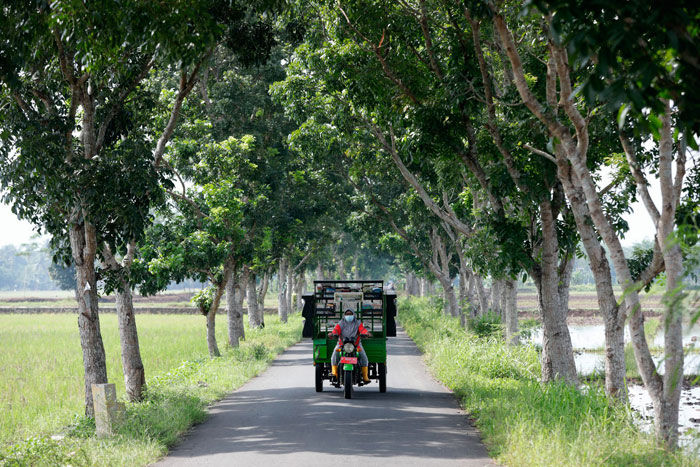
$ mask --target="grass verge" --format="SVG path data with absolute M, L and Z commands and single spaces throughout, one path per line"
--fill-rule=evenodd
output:
M 602 387 L 596 383 L 577 388 L 562 384 L 542 384 L 538 381 L 540 372 L 537 351 L 532 347 L 524 346 L 512 347 L 492 338 L 479 338 L 462 330 L 457 319 L 446 317 L 426 300 L 414 299 L 400 302 L 399 316 L 402 325 L 424 354 L 432 373 L 456 394 L 464 408 L 473 416 L 491 455 L 508 466 L 674 465 L 683 466 L 697 465 L 697 458 L 685 452 L 668 452 L 658 446 L 652 436 L 638 431 L 633 422 L 633 414 L 625 407 L 609 402 Z
M 179 317 L 174 321 L 180 325 L 175 331 L 169 327 L 173 325 L 172 317 L 159 317 L 160 325 L 139 315 L 139 320 L 144 322 L 141 342 L 145 366 L 154 376 L 147 379 L 147 390 L 145 400 L 139 403 L 127 403 L 125 420 L 118 428 L 115 436 L 108 439 L 97 439 L 94 435 L 94 421 L 64 410 L 60 417 L 49 414 L 49 408 L 41 406 L 51 421 L 42 420 L 41 413 L 34 410 L 36 423 L 24 419 L 14 425 L 5 422 L 5 441 L 0 448 L 0 466 L 49 465 L 145 465 L 165 454 L 167 450 L 189 427 L 206 419 L 208 405 L 220 399 L 266 368 L 276 355 L 300 339 L 301 318 L 293 315 L 285 326 L 276 317 L 266 316 L 266 328 L 259 330 L 246 329 L 246 339 L 239 348 L 223 350 L 221 358 L 208 359 L 204 338 L 204 319 L 196 316 Z M 51 392 L 51 380 L 40 378 L 34 380 L 35 392 Z M 160 338 L 155 340 L 162 345 L 161 352 L 151 348 L 152 343 L 147 337 L 149 327 Z M 190 355 L 188 360 L 180 359 L 168 369 L 158 372 L 151 368 L 167 366 L 175 360 L 174 356 Z M 119 394 L 123 394 L 123 378 L 115 377 L 110 373 L 110 381 L 117 383 Z M 198 345 L 187 348 L 193 328 L 200 332 L 193 332 L 199 337 Z M 105 339 L 110 333 L 110 324 L 108 320 L 102 322 Z M 115 352 L 106 338 L 105 346 L 109 355 Z M 220 331 L 225 332 L 225 320 L 221 320 Z M 18 442 L 16 438 L 19 434 L 29 436 Z M 50 374 L 58 384 L 61 376 Z M 61 343 L 61 337 L 55 337 L 54 344 Z M 77 392 L 82 401 L 82 386 Z M 220 345 L 226 342 L 221 335 Z M 8 431 L 15 435 L 13 440 Z

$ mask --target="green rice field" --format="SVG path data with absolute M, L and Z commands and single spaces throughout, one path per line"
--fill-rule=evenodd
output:
M 63 314 L 24 315 L 0 314 L 0 448 L 31 436 L 50 436 L 63 430 L 68 425 L 79 419 L 84 409 L 83 368 L 76 314 Z M 136 315 L 140 344 L 148 384 L 156 377 L 167 376 L 169 371 L 182 366 L 183 362 L 207 361 L 208 356 L 205 338 L 205 318 L 194 313 L 190 315 Z M 265 330 L 246 330 L 248 338 L 244 346 L 264 346 L 263 351 L 276 348 L 277 352 L 299 338 L 299 317 L 292 317 L 288 325 L 282 326 L 276 317 L 267 316 Z M 107 356 L 108 381 L 116 384 L 118 395 L 124 395 L 124 388 L 116 316 L 112 314 L 103 314 L 100 318 L 103 339 Z M 226 346 L 227 321 L 224 314 L 217 317 L 217 339 L 222 352 Z M 256 367 L 251 372 L 260 370 Z

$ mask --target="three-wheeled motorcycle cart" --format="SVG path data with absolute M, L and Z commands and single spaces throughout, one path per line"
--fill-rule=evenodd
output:
M 345 310 L 351 309 L 369 332 L 370 337 L 362 339 L 361 345 L 367 354 L 369 365 L 369 380 L 378 380 L 379 392 L 386 393 L 387 357 L 387 337 L 396 337 L 396 295 L 394 291 L 384 292 L 383 281 L 314 281 L 314 293 L 303 295 L 304 305 L 302 315 L 305 319 L 302 336 L 313 339 L 313 363 L 315 367 L 315 388 L 317 392 L 323 391 L 323 380 L 329 380 L 334 387 L 345 387 L 345 397 L 350 399 L 353 385 L 362 385 L 355 359 L 342 359 L 338 379 L 331 375 L 331 357 L 337 345 L 337 338 L 328 335 L 340 320 Z M 353 381 L 349 381 L 345 375 L 351 375 Z

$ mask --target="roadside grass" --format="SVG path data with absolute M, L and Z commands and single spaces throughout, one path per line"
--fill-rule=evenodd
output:
M 601 385 L 595 382 L 578 388 L 556 383 L 544 385 L 539 382 L 540 369 L 538 352 L 531 346 L 509 346 L 495 338 L 479 338 L 461 329 L 457 319 L 447 317 L 423 298 L 400 301 L 399 316 L 402 326 L 425 354 L 427 362 L 436 377 L 454 392 L 463 406 L 476 421 L 491 455 L 498 461 L 510 466 L 662 465 L 697 465 L 697 458 L 685 452 L 668 452 L 657 445 L 653 437 L 638 430 L 634 424 L 634 415 L 627 407 L 616 404 L 607 398 Z
M 145 400 L 139 403 L 127 403 L 125 420 L 111 439 L 97 439 L 94 435 L 94 422 L 81 415 L 83 410 L 82 360 L 75 315 L 50 315 L 0 315 L 0 366 L 3 374 L 0 380 L 0 465 L 144 465 L 157 460 L 192 425 L 204 421 L 208 404 L 223 397 L 263 370 L 275 356 L 300 339 L 301 318 L 297 315 L 290 316 L 288 325 L 281 324 L 276 316 L 266 316 L 266 328 L 259 330 L 246 329 L 246 339 L 238 349 L 225 349 L 226 319 L 221 315 L 217 321 L 217 335 L 222 352 L 222 358 L 209 359 L 206 346 L 204 318 L 197 315 L 137 315 L 142 356 L 147 373 L 147 388 Z M 124 393 L 116 316 L 102 315 L 101 324 L 107 359 L 109 381 L 116 384 L 118 396 Z

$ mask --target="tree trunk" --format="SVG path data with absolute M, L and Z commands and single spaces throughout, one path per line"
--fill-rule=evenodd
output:
M 506 280 L 504 289 L 506 301 L 505 306 L 505 321 L 506 341 L 512 345 L 519 345 L 518 324 L 517 299 L 517 280 L 513 279 Z
M 483 279 L 478 274 L 474 274 L 474 278 L 477 295 L 479 302 L 479 314 L 482 316 L 488 311 L 489 307 L 488 296 L 484 287 L 483 283 Z
M 504 284 L 504 279 L 492 279 L 491 298 L 492 306 L 491 311 L 498 315 L 504 320 L 503 298 Z
M 420 296 L 420 284 L 418 279 L 413 272 L 406 272 L 406 292 L 407 296 Z
M 239 346 L 240 340 L 245 339 L 245 332 L 243 320 L 242 304 L 242 300 L 238 300 L 242 290 L 240 284 L 242 277 L 242 273 L 240 269 L 232 273 L 231 278 L 226 285 L 226 308 L 228 320 L 228 342 L 229 346 L 234 348 Z
M 316 271 L 316 275 L 317 279 L 316 280 L 320 281 L 325 280 L 324 277 L 322 265 L 320 261 L 320 259 L 318 265 L 317 263 Z
M 258 308 L 264 311 L 265 303 L 265 298 L 268 290 L 270 275 L 270 271 L 266 270 L 261 281 L 260 288 L 258 292 Z
M 120 277 L 118 285 L 115 291 L 116 299 L 116 307 L 120 340 L 123 373 L 125 382 L 125 391 L 130 401 L 140 401 L 143 396 L 143 388 L 145 384 L 145 372 L 140 353 L 140 349 L 134 311 L 131 286 L 126 278 L 130 270 L 136 251 L 135 241 L 130 241 L 127 247 L 127 252 L 120 264 L 116 259 L 109 246 L 105 244 L 102 249 L 102 266 Z
M 263 325 L 258 305 L 258 298 L 256 286 L 257 284 L 257 278 L 255 273 L 249 269 L 245 283 L 247 291 L 246 299 L 247 305 L 247 311 L 249 319 L 249 324 L 251 328 L 261 328 Z
M 278 291 L 278 311 L 280 319 L 282 323 L 286 323 L 288 314 L 286 294 L 287 282 L 287 262 L 286 258 L 281 258 L 279 262 L 278 275 L 279 290 Z
M 126 393 L 130 401 L 140 401 L 143 397 L 143 388 L 145 384 L 145 372 L 140 353 L 140 349 L 133 305 L 131 285 L 125 280 L 121 278 L 120 285 L 120 289 L 116 291 L 116 308 L 118 319 L 122 361 L 124 376 Z
M 208 351 L 211 358 L 220 357 L 220 352 L 218 348 L 215 332 L 216 318 L 216 312 L 212 313 L 211 311 L 206 315 L 207 335 L 207 341 Z
M 76 270 L 76 299 L 78 307 L 78 322 L 84 367 L 85 399 L 85 414 L 89 417 L 94 417 L 94 411 L 91 384 L 102 384 L 107 383 L 107 376 L 105 352 L 100 330 L 97 290 L 94 264 L 96 255 L 96 235 L 94 226 L 86 222 L 82 224 L 75 224 L 70 226 L 69 235 L 73 259 Z
M 624 350 L 624 322 L 625 310 L 619 306 L 613 289 L 611 272 L 605 251 L 592 224 L 590 214 L 580 183 L 575 184 L 569 163 L 563 157 L 559 157 L 557 162 L 558 168 L 558 175 L 570 204 L 581 240 L 589 260 L 590 267 L 594 278 L 599 307 L 604 320 L 605 344 L 605 379 L 606 395 L 623 401 L 627 401 L 626 368 Z
M 217 285 L 214 297 L 211 305 L 206 315 L 207 331 L 207 344 L 210 357 L 220 357 L 220 352 L 218 348 L 215 331 L 216 320 L 216 316 L 226 285 L 230 281 L 231 271 L 230 267 L 225 267 L 223 281 Z
M 473 289 L 472 273 L 467 263 L 466 258 L 459 242 L 454 242 L 455 249 L 457 253 L 459 261 L 459 309 L 461 310 L 461 314 L 465 315 L 464 311 L 468 310 L 470 315 L 472 314 L 472 310 L 475 308 L 470 293 Z
M 294 311 L 292 304 L 292 295 L 294 287 L 294 276 L 293 269 L 290 263 L 287 259 L 286 283 L 285 292 L 285 296 L 287 313 L 293 313 Z
M 338 276 L 339 280 L 346 280 L 345 267 L 345 262 L 343 258 L 338 259 Z
M 302 272 L 301 274 L 297 274 L 294 287 L 295 295 L 295 310 L 293 311 L 298 311 L 302 310 L 303 306 L 303 302 L 302 297 L 304 291 L 305 283 L 305 273 Z
M 656 434 L 666 440 L 667 447 L 676 447 L 678 439 L 678 425 L 680 396 L 682 387 L 684 358 L 682 339 L 682 323 L 684 291 L 682 281 L 683 272 L 682 255 L 680 247 L 673 238 L 673 232 L 664 232 L 666 240 L 662 242 L 666 272 L 666 291 L 664 297 L 664 358 L 663 391 L 662 406 L 660 412 L 661 420 Z
M 562 306 L 559 290 L 560 277 L 557 259 L 558 255 L 558 243 L 551 203 L 543 200 L 540 204 L 540 215 L 542 227 L 542 251 L 540 263 L 531 274 L 537 285 L 539 302 L 543 320 L 542 377 L 545 382 L 561 379 L 573 384 L 578 381 L 570 336 L 566 320 L 566 313 Z

